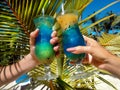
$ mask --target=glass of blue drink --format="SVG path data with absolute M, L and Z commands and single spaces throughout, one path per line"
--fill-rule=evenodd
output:
M 72 77 L 70 78 L 75 79 L 77 79 L 82 78 L 81 73 L 83 76 L 86 74 L 82 74 L 85 72 L 82 72 L 81 68 L 83 67 L 81 64 L 81 62 L 84 58 L 85 57 L 85 53 L 79 54 L 74 54 L 67 51 L 65 50 L 68 48 L 78 46 L 84 46 L 86 45 L 83 37 L 80 31 L 78 24 L 78 15 L 77 11 L 73 10 L 69 10 L 69 11 L 62 12 L 59 16 L 58 14 L 57 21 L 61 27 L 62 31 L 63 31 L 62 34 L 62 43 L 64 52 L 67 57 L 70 61 L 69 63 L 73 64 L 75 65 L 77 70 L 76 71 Z
M 37 79 L 42 80 L 50 80 L 55 78 L 55 75 L 52 74 L 50 70 L 50 66 L 49 66 L 52 62 L 54 60 L 54 56 L 55 54 L 53 49 L 53 45 L 51 43 L 50 45 L 51 33 L 53 32 L 53 28 L 52 30 L 55 20 L 52 16 L 48 16 L 46 15 L 44 16 L 39 16 L 35 18 L 34 17 L 34 21 L 35 27 L 39 29 L 40 30 L 38 35 L 36 39 L 35 46 L 35 54 L 37 58 L 40 62 L 42 64 L 44 64 L 45 68 L 45 74 L 47 74 L 43 77 L 40 77 Z

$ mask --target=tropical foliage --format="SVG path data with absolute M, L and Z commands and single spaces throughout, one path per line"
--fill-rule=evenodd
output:
M 56 17 L 56 16 L 61 10 L 61 5 L 64 5 L 64 9 L 69 9 L 73 8 L 77 10 L 79 13 L 79 17 L 81 17 L 82 13 L 87 6 L 89 4 L 93 1 L 91 0 L 1 0 L 0 3 L 0 66 L 4 66 L 12 64 L 16 62 L 29 53 L 29 38 L 30 32 L 34 31 L 35 27 L 33 23 L 33 18 L 41 14 L 42 14 L 42 10 L 44 7 L 44 13 L 51 16 Z M 108 74 L 108 72 L 103 71 L 99 70 L 94 67 L 90 65 L 85 65 L 85 72 L 92 72 L 93 74 L 90 73 L 90 77 L 88 78 L 83 78 L 79 80 L 71 81 L 70 77 L 73 73 L 75 71 L 74 66 L 70 66 L 66 63 L 67 61 L 63 54 L 62 47 L 60 49 L 60 55 L 59 57 L 54 59 L 54 61 L 51 65 L 52 72 L 57 75 L 59 76 L 59 78 L 55 80 L 51 81 L 41 81 L 37 80 L 37 77 L 41 76 L 46 73 L 44 73 L 44 69 L 42 65 L 38 66 L 29 72 L 28 71 L 28 75 L 32 78 L 31 84 L 28 87 L 28 89 L 32 88 L 33 89 L 38 86 L 42 84 L 46 85 L 47 86 L 53 90 L 73 90 L 79 88 L 84 88 L 95 89 L 94 83 L 94 77 L 96 77 L 102 80 L 111 86 L 115 89 L 117 89 L 111 83 L 99 76 L 99 72 L 103 73 L 104 74 Z M 97 20 L 96 21 L 95 16 L 107 8 L 119 2 L 120 1 L 115 1 L 101 9 L 95 12 L 91 15 L 89 16 L 85 19 L 78 22 L 82 33 L 90 37 L 94 36 L 89 34 L 87 30 L 91 28 L 92 30 L 96 32 L 100 32 L 102 30 L 101 26 L 107 27 L 107 25 L 109 25 L 113 27 L 115 27 L 115 25 L 119 26 L 120 21 L 118 21 L 119 16 L 115 16 L 115 14 L 114 13 L 110 13 L 110 15 Z M 97 38 L 98 42 L 113 53 L 113 54 L 120 55 L 120 38 L 119 34 L 108 34 L 108 30 L 111 28 L 107 28 L 106 32 L 100 35 L 97 35 L 93 38 Z M 83 28 L 83 24 L 87 22 L 88 20 L 92 21 L 91 25 L 89 25 Z M 61 30 L 59 30 L 56 25 L 56 27 L 55 27 L 58 32 L 58 36 L 61 41 Z

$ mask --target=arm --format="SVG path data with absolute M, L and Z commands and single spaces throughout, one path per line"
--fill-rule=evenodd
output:
M 0 86 L 4 84 L 8 83 L 16 79 L 21 75 L 27 72 L 32 69 L 37 65 L 39 64 L 39 62 L 36 58 L 34 54 L 34 45 L 35 39 L 38 33 L 38 30 L 36 30 L 30 34 L 30 53 L 27 55 L 21 60 L 18 61 L 20 62 L 14 63 L 14 64 L 2 67 L 0 67 Z
M 80 46 L 69 48 L 66 50 L 75 54 L 83 53 L 87 53 L 88 57 L 86 58 L 88 59 L 87 62 L 90 62 L 88 63 L 92 64 L 101 69 L 107 70 L 108 71 L 119 78 L 120 78 L 120 69 L 119 71 L 120 65 L 120 58 L 112 54 L 108 51 L 105 49 L 94 40 L 90 38 L 84 36 L 84 38 L 86 42 L 87 45 L 85 46 Z
M 35 56 L 34 52 L 35 44 L 35 38 L 37 37 L 39 30 L 36 30 L 30 34 L 30 53 L 23 58 L 23 59 L 18 62 L 11 65 L 6 66 L 2 67 L 0 67 L 0 86 L 3 86 L 1 85 L 6 84 L 14 80 L 15 80 L 21 75 L 29 71 L 35 67 L 36 65 L 40 64 L 40 63 Z M 58 39 L 56 36 L 56 32 L 54 31 L 51 36 L 52 38 L 50 41 L 51 44 L 53 44 L 57 43 Z M 58 51 L 59 46 L 54 46 L 54 51 Z
M 18 62 L 8 66 L 0 67 L 0 72 L 1 70 L 0 75 L 0 86 L 4 84 L 8 83 L 16 79 L 21 75 L 27 72 L 33 68 L 37 65 L 39 64 L 34 60 L 32 58 L 30 54 L 28 54 L 28 55 L 23 58 L 23 59 Z
M 106 61 L 107 61 L 106 64 L 101 66 L 100 69 L 103 69 L 108 71 L 117 77 L 120 78 L 120 58 L 116 56 L 112 55 L 112 56 L 107 58 Z

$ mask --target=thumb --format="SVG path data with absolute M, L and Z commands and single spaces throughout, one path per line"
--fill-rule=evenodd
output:
M 92 53 L 92 50 L 90 46 L 79 46 L 75 47 L 67 48 L 67 51 L 75 54 L 86 53 Z

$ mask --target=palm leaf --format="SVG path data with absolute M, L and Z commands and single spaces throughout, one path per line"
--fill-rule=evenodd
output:
M 78 11 L 79 15 L 77 16 L 81 16 L 81 14 L 86 7 L 93 1 L 91 0 L 71 0 L 67 3 L 70 3 L 65 5 L 65 9 L 74 9 Z M 67 1 L 68 0 L 66 0 L 66 1 Z
M 115 34 L 103 34 L 101 38 L 100 36 L 98 39 L 101 45 L 103 46 L 107 49 L 112 53 L 114 54 L 118 54 L 119 56 L 120 52 L 120 36 Z
M 112 39 L 113 39 L 119 35 L 109 34 L 104 33 L 103 32 L 102 37 L 98 37 L 99 43 L 104 46 L 110 45 L 106 43 L 110 42 Z
M 116 90 L 118 89 L 114 86 L 108 81 L 102 77 L 97 75 L 96 77 L 102 81 L 106 83 L 112 87 L 113 87 L 114 90 Z
M 114 26 L 119 23 L 120 23 L 120 16 L 117 16 L 114 21 L 113 20 L 112 26 Z
M 87 29 L 91 28 L 100 23 L 114 16 L 115 16 L 115 14 L 111 14 L 113 15 L 107 16 L 101 19 L 90 25 L 83 28 L 81 28 L 81 32 L 84 34 L 88 33 L 87 32 Z
M 11 64 L 15 62 L 16 62 L 16 60 L 20 58 L 20 54 L 21 56 L 25 54 L 25 52 L 21 50 L 26 47 L 26 52 L 28 52 L 28 49 L 26 45 L 28 43 L 24 43 L 24 42 L 28 42 L 28 39 L 24 39 L 26 38 L 26 35 L 23 33 L 19 24 L 17 21 L 16 17 L 15 16 L 11 10 L 7 5 L 5 2 L 0 2 L 1 6 L 0 5 L 1 9 L 0 7 L 1 10 L 0 15 L 1 24 L 0 22 L 0 37 L 1 35 L 0 41 L 1 39 L 0 44 L 0 56 L 1 54 L 0 60 L 2 60 L 2 64 L 1 62 L 0 65 L 6 65 Z M 22 41 L 23 43 L 23 45 L 21 45 L 21 43 Z M 5 59 L 5 62 L 8 62 L 6 63 L 4 63 L 4 62 Z M 20 48 L 17 48 L 18 47 Z

